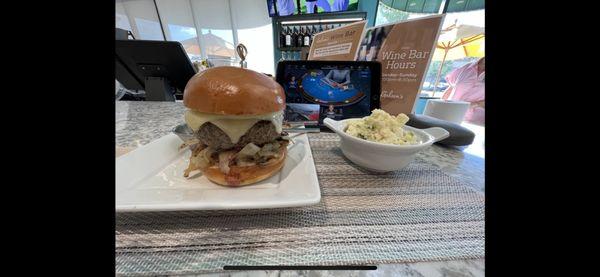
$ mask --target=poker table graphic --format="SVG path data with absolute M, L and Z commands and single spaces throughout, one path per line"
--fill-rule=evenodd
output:
M 365 93 L 357 89 L 351 84 L 343 88 L 334 87 L 324 79 L 325 76 L 321 70 L 307 72 L 300 80 L 299 89 L 300 93 L 308 100 L 314 103 L 325 105 L 343 106 L 355 103 L 361 100 L 365 95 Z

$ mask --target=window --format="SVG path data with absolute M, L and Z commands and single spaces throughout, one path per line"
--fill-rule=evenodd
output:
M 380 25 L 398 22 L 402 21 L 431 15 L 432 14 L 437 14 L 437 12 L 429 13 L 422 12 L 432 8 L 424 9 L 419 9 L 418 12 L 409 12 L 399 9 L 394 8 L 385 4 L 385 1 L 381 1 L 378 7 L 377 12 L 375 25 Z M 409 8 L 409 11 L 411 6 L 410 4 L 414 4 L 414 2 L 410 3 L 405 1 L 405 2 Z
M 480 57 L 466 57 L 458 59 L 447 59 L 441 68 L 441 57 L 443 56 L 443 51 L 437 48 L 425 78 L 422 89 L 422 93 L 430 96 L 441 97 L 443 93 L 449 86 L 445 79 L 445 77 L 452 71 L 468 63 L 478 60 Z M 442 29 L 447 28 L 453 24 L 464 25 L 469 25 L 481 27 L 485 27 L 485 14 L 484 10 L 471 11 L 450 13 L 446 13 Z M 442 71 L 439 78 L 438 85 L 434 90 L 435 83 L 440 67 Z M 480 51 L 484 51 L 484 41 L 482 38 Z
M 200 32 L 200 46 L 203 57 L 216 66 L 225 65 L 232 65 L 236 60 L 231 14 L 229 1 L 197 0 L 191 0 L 191 10 L 196 27 Z
M 268 11 L 264 6 L 264 0 L 231 0 L 232 13 L 233 23 L 235 24 L 237 32 L 237 41 L 245 45 L 249 51 L 246 59 L 248 67 L 259 72 L 269 73 L 274 75 L 274 64 L 273 33 L 271 19 L 268 15 Z
M 379 0 L 375 25 L 389 24 L 443 12 L 443 6 L 447 6 L 442 30 L 454 25 L 468 25 L 460 27 L 468 30 L 468 34 L 477 33 L 485 30 L 485 19 L 484 0 Z M 443 96 L 449 85 L 445 80 L 449 73 L 469 63 L 476 61 L 485 54 L 485 36 L 478 36 L 476 40 L 464 46 L 458 46 L 447 52 L 448 56 L 444 57 L 445 50 L 436 48 L 427 72 L 424 77 L 421 96 L 417 101 L 416 113 L 422 113 L 427 100 L 426 96 L 439 98 Z M 473 100 L 468 100 L 476 105 L 465 117 L 462 125 L 476 133 L 476 140 L 465 152 L 483 157 L 483 147 L 485 125 L 483 117 L 485 100 L 479 100 L 479 95 Z M 450 35 L 445 35 L 438 38 L 438 45 L 450 37 L 457 37 Z M 464 57 L 466 52 L 470 53 L 468 57 Z M 452 95 L 450 89 L 447 95 Z M 458 40 L 452 39 L 456 44 Z
M 375 25 L 389 24 L 439 13 L 438 12 L 424 13 L 429 11 L 442 10 L 443 1 L 412 1 L 390 0 L 381 0 L 378 7 Z M 447 59 L 441 67 L 441 57 L 443 50 L 436 49 L 427 73 L 426 73 L 423 84 L 421 93 L 427 96 L 433 96 L 440 97 L 445 89 L 448 87 L 445 78 L 451 71 L 475 60 L 479 59 L 479 57 L 467 57 L 459 59 Z M 481 27 L 485 27 L 485 12 L 483 8 L 483 1 L 475 0 L 466 1 L 464 0 L 449 0 L 449 9 L 460 11 L 446 13 L 442 29 L 446 28 L 454 24 L 463 25 L 471 25 Z M 441 72 L 437 87 L 435 86 L 436 78 L 441 68 Z M 482 41 L 479 51 L 484 52 L 484 43 Z
M 242 43 L 249 49 L 246 59 L 248 68 L 265 73 L 274 74 L 273 62 L 272 29 L 271 21 L 263 0 L 156 0 L 156 7 L 152 0 L 117 0 L 116 11 L 116 27 L 132 31 L 136 39 L 154 39 L 163 40 L 162 31 L 166 40 L 181 42 L 191 61 L 206 59 L 215 66 L 226 65 L 239 65 L 239 59 L 236 54 L 235 45 Z M 160 16 L 160 23 L 156 12 L 157 8 Z
M 191 61 L 198 61 L 202 58 L 197 31 L 195 25 L 191 11 L 190 0 L 157 0 L 156 2 L 164 29 L 167 40 L 181 42 Z
M 138 30 L 139 37 L 146 40 L 164 40 L 162 32 L 161 27 L 158 21 L 151 20 L 142 18 L 135 18 L 135 22 Z
M 117 1 L 116 10 L 115 24 L 116 28 L 118 28 L 131 31 L 132 29 L 131 25 L 130 24 L 129 19 L 124 9 L 123 5 L 119 5 Z
M 165 40 L 163 35 L 154 3 L 152 0 L 116 0 L 116 27 L 119 28 L 131 31 L 136 39 L 151 40 Z

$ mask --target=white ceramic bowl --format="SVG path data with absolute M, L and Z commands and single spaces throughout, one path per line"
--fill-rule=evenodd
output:
M 339 135 L 343 154 L 350 160 L 356 164 L 367 169 L 378 172 L 385 172 L 399 170 L 407 166 L 414 158 L 417 153 L 427 148 L 436 142 L 449 137 L 449 132 L 442 128 L 436 127 L 425 129 L 419 129 L 404 125 L 403 129 L 414 132 L 420 140 L 420 144 L 410 145 L 396 145 L 380 143 L 369 141 L 352 136 L 345 133 L 347 122 L 355 119 L 349 119 L 338 121 L 326 118 L 324 124 Z

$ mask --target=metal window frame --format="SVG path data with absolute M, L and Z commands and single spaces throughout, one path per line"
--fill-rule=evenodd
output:
M 131 29 L 130 31 L 136 36 L 141 39 L 141 35 L 137 26 L 137 24 L 135 20 L 136 18 L 131 16 L 128 9 L 124 6 L 124 10 L 125 14 L 126 15 L 130 25 Z M 157 5 L 156 0 L 153 0 L 154 8 L 155 6 L 156 13 L 163 38 L 164 41 L 168 41 L 167 40 L 165 32 L 158 9 Z M 119 1 L 120 2 L 123 6 L 123 1 Z
M 194 6 L 192 0 L 188 0 L 190 7 L 193 22 L 195 30 L 196 30 L 196 37 L 200 51 L 200 55 L 203 59 L 207 59 L 206 49 L 205 46 L 200 38 L 201 34 L 202 34 L 201 29 L 199 31 L 199 29 L 196 22 L 196 16 Z
M 159 23 L 163 37 L 163 40 L 166 41 L 167 41 L 167 37 L 165 31 L 159 11 L 156 0 L 153 0 L 153 1 L 157 15 L 157 17 L 159 21 Z
M 229 7 L 230 21 L 232 31 L 234 50 L 236 49 L 234 48 L 239 44 L 238 37 L 238 28 L 236 20 L 234 18 L 232 10 L 231 0 L 227 0 L 228 6 Z M 237 56 L 235 50 L 234 52 L 233 62 L 238 62 L 239 60 Z
M 450 0 L 443 0 L 443 5 L 442 5 L 443 7 L 441 12 L 439 13 L 443 14 L 447 13 L 448 5 L 449 7 Z
M 131 28 L 131 32 L 141 38 L 140 34 L 135 21 L 133 17 L 130 14 L 127 8 L 125 7 L 123 7 L 125 14 L 126 15 L 129 22 Z M 123 5 L 123 3 L 121 0 L 121 5 Z

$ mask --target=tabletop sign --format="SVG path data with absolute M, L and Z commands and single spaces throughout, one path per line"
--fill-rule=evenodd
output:
M 363 20 L 355 23 L 350 24 L 316 34 L 311 45 L 309 52 L 308 60 L 327 60 L 350 61 L 354 61 L 356 58 L 358 47 L 362 37 L 367 21 Z
M 444 15 L 434 15 L 393 24 L 381 25 L 367 29 L 361 42 L 357 60 L 362 61 L 380 61 L 382 68 L 381 95 L 380 101 L 381 108 L 391 114 L 410 113 L 414 110 L 417 97 L 435 49 L 437 39 L 439 35 Z

